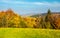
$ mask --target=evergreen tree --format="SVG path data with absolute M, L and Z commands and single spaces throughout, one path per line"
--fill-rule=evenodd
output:
M 46 23 L 48 21 L 50 21 L 51 16 L 51 12 L 49 8 L 46 16 L 45 19 Z
M 52 27 L 51 18 L 51 12 L 49 8 L 47 14 L 45 18 L 46 26 L 48 28 L 54 28 Z

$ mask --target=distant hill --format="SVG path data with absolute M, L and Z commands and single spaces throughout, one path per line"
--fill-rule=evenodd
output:
M 35 17 L 44 16 L 48 13 L 41 13 L 43 14 L 39 14 L 31 15 L 31 17 Z M 52 12 L 52 14 L 60 14 L 60 12 Z

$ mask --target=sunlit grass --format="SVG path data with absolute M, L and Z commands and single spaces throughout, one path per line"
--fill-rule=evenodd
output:
M 0 28 L 0 38 L 60 38 L 60 30 L 56 30 L 48 29 L 39 29 L 27 28 Z

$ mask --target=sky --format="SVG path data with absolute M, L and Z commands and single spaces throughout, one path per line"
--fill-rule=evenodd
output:
M 46 13 L 49 8 L 52 12 L 60 12 L 60 0 L 0 0 L 0 11 L 3 10 L 11 9 L 16 13 L 20 14 L 21 15 L 26 15 L 33 14 L 42 13 Z

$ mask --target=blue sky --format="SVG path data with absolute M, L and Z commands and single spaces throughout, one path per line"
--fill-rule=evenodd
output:
M 6 10 L 10 8 L 16 12 L 17 13 L 21 15 L 33 14 L 42 13 L 48 12 L 46 11 L 50 8 L 52 12 L 60 12 L 60 0 L 0 0 L 0 10 Z

